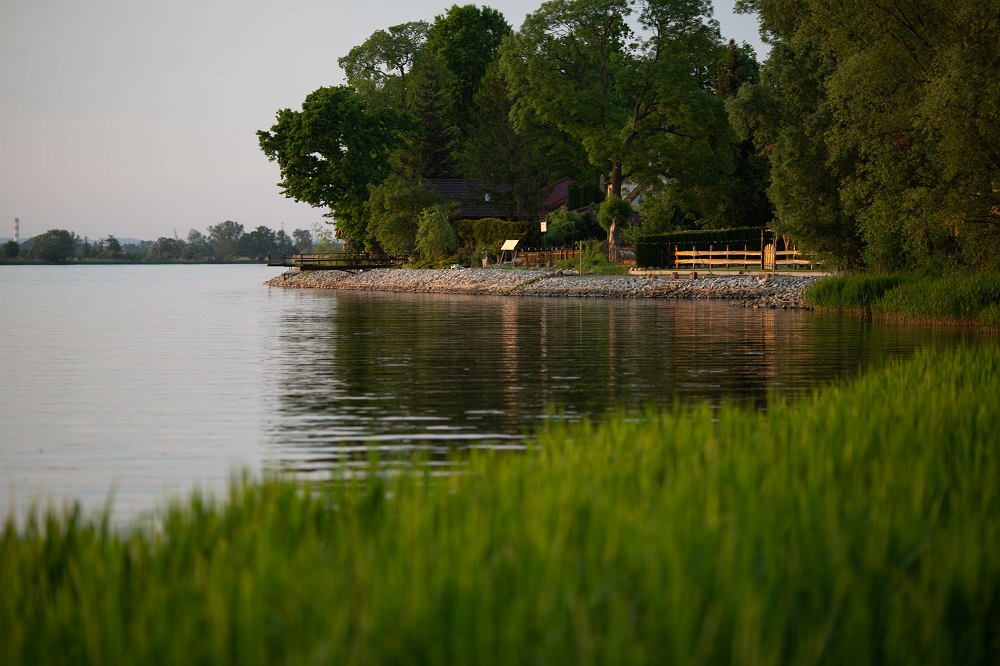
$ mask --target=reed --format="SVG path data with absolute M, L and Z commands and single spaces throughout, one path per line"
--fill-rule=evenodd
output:
M 944 276 L 897 275 L 861 275 L 826 278 L 817 282 L 805 292 L 804 297 L 809 304 L 817 307 L 836 310 L 861 311 L 881 317 L 927 321 L 962 322 L 988 327 L 1000 327 L 1000 274 L 960 274 Z
M 381 473 L 375 458 L 367 475 L 338 473 L 320 490 L 277 478 L 235 480 L 224 500 L 195 496 L 164 509 L 156 521 L 121 530 L 77 512 L 34 514 L 20 527 L 8 520 L 0 542 L 0 663 L 226 663 L 579 664 L 612 663 L 980 664 L 1000 662 L 1000 411 L 1000 348 L 991 346 L 922 355 L 791 405 L 776 400 L 765 414 L 733 406 L 620 415 L 600 424 L 552 424 L 534 437 L 526 455 L 474 452 L 458 473 L 439 477 L 421 460 L 392 477 Z

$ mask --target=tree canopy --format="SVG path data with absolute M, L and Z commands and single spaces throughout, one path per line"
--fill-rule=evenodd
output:
M 772 165 L 771 195 L 781 230 L 837 256 L 842 262 L 882 270 L 918 265 L 941 265 L 960 255 L 975 266 L 989 264 L 1000 244 L 1000 107 L 996 102 L 1000 88 L 1000 15 L 995 4 L 961 0 L 900 0 L 894 3 L 816 0 L 742 0 L 741 8 L 759 12 L 763 31 L 773 47 L 759 84 L 742 90 L 731 106 L 735 125 L 745 133 L 752 128 L 758 148 L 767 151 Z
M 721 38 L 708 0 L 552 0 L 527 17 L 519 33 L 505 43 L 501 61 L 516 98 L 514 113 L 523 123 L 527 109 L 566 132 L 584 147 L 592 163 L 610 169 L 610 196 L 621 198 L 623 181 L 631 179 L 645 185 L 658 185 L 691 194 L 688 205 L 712 205 L 707 200 L 695 201 L 703 192 L 726 189 L 726 178 L 732 170 L 729 129 L 722 102 L 710 93 L 710 72 L 721 48 Z M 617 223 L 608 230 L 613 253 L 621 235 Z M 627 19 L 636 13 L 640 31 L 633 31 Z
M 282 178 L 279 186 L 287 197 L 329 210 L 327 216 L 335 218 L 337 227 L 352 241 L 364 244 L 368 239 L 363 208 L 371 186 L 380 184 L 390 173 L 390 153 L 402 143 L 402 132 L 412 125 L 406 116 L 391 108 L 368 110 L 356 91 L 346 86 L 320 88 L 307 96 L 300 111 L 284 109 L 277 113 L 277 122 L 270 130 L 257 132 L 260 146 L 270 160 L 278 163 Z

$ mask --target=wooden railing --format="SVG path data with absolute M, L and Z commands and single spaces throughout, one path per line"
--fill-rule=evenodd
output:
M 557 249 L 539 250 L 535 250 L 531 249 L 521 252 L 519 256 L 523 258 L 523 265 L 531 267 L 536 266 L 546 266 L 569 260 L 579 260 L 579 249 L 555 248 Z
M 708 268 L 719 267 L 728 268 L 737 267 L 748 268 L 753 267 L 765 270 L 774 270 L 780 266 L 813 269 L 818 262 L 795 249 L 778 251 L 774 245 L 766 245 L 763 251 L 749 249 L 746 245 L 741 249 L 734 249 L 727 246 L 725 249 L 716 249 L 711 245 L 708 250 L 685 250 L 675 247 L 674 256 L 674 266 L 680 268 Z

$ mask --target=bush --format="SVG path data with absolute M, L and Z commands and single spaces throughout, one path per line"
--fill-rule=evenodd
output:
M 438 261 L 454 253 L 458 247 L 458 238 L 447 218 L 442 206 L 435 206 L 422 212 L 419 218 L 415 246 L 418 254 L 423 261 Z
M 546 233 L 548 246 L 557 247 L 578 239 L 582 223 L 582 218 L 578 213 L 570 211 L 563 207 L 548 214 L 547 219 L 548 228 Z
M 15 240 L 9 240 L 0 247 L 0 257 L 8 259 L 16 258 L 20 252 L 20 246 Z

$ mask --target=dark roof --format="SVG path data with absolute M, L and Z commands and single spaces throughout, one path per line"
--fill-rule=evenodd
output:
M 483 181 L 473 181 L 461 179 L 431 179 L 430 183 L 440 195 L 460 203 L 460 217 L 464 219 L 478 219 L 492 217 L 504 219 L 517 219 L 527 217 L 526 213 L 518 213 L 513 202 L 505 201 L 504 194 L 509 188 L 493 186 Z M 542 215 L 567 204 L 569 197 L 569 188 L 575 182 L 572 178 L 564 177 L 546 187 L 547 196 L 542 206 Z
M 470 181 L 462 179 L 431 179 L 430 183 L 437 191 L 441 195 L 448 199 L 458 201 L 460 205 L 459 216 L 464 219 L 477 219 L 494 217 L 504 219 L 518 217 L 515 207 L 512 203 L 502 203 L 502 195 L 506 188 L 492 187 L 487 183 L 480 181 Z

